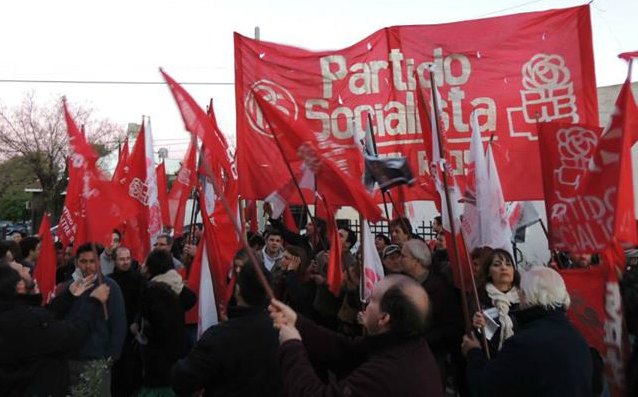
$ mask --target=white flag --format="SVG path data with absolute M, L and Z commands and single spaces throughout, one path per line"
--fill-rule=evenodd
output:
M 499 176 L 498 172 L 492 151 L 492 146 L 488 144 L 487 155 L 487 163 L 489 183 L 488 184 L 488 192 L 489 196 L 487 202 L 488 204 L 485 211 L 485 217 L 489 222 L 489 228 L 486 235 L 485 245 L 494 248 L 501 248 L 506 250 L 512 254 L 512 246 L 511 242 L 512 234 L 508 219 Z M 482 211 L 481 216 L 484 216 Z
M 381 259 L 375 245 L 375 238 L 370 229 L 367 221 L 363 220 L 362 224 L 363 230 L 363 251 L 363 272 L 364 278 L 363 298 L 367 300 L 371 295 L 374 285 L 379 281 L 384 278 L 384 272 Z
M 488 205 L 488 173 L 486 161 L 476 115 L 474 112 L 471 117 L 472 125 L 472 133 L 468 166 L 468 171 L 466 181 L 466 188 L 464 196 L 464 209 L 462 225 L 467 245 L 470 251 L 478 247 L 486 245 L 486 238 L 487 229 L 491 220 L 484 216 L 486 208 Z
M 199 287 L 198 300 L 198 338 L 211 326 L 218 323 L 217 311 L 212 279 L 209 263 L 208 255 L 205 241 L 201 245 L 202 249 L 201 260 L 197 265 L 201 266 Z
M 148 199 L 147 207 L 149 212 L 148 215 L 148 231 L 150 239 L 150 246 L 153 247 L 158 235 L 162 233 L 162 222 L 160 206 L 158 197 L 157 176 L 155 169 L 152 135 L 151 129 L 150 118 L 146 117 L 145 122 L 146 124 L 144 130 L 146 169 L 146 180 Z

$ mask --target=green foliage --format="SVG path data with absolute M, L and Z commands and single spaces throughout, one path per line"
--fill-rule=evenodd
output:
M 31 199 L 31 194 L 24 191 L 25 188 L 37 186 L 37 178 L 29 166 L 25 158 L 21 156 L 16 156 L 0 164 L 0 219 L 16 221 L 22 221 L 29 218 L 29 211 L 26 210 L 25 203 Z

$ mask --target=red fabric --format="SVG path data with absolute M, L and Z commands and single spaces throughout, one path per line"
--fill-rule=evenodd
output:
M 343 274 L 341 262 L 342 260 L 342 245 L 341 238 L 338 232 L 338 228 L 336 223 L 335 212 L 325 197 L 322 196 L 321 203 L 327 214 L 325 218 L 327 225 L 327 234 L 330 240 L 330 247 L 329 260 L 327 272 L 327 281 L 328 288 L 335 296 L 339 295 L 343 278 Z
M 204 238 L 201 238 L 198 244 L 196 252 L 191 264 L 187 280 L 188 288 L 192 290 L 198 297 L 201 296 L 199 292 L 201 279 L 201 270 L 203 250 Z M 186 324 L 198 324 L 199 310 L 199 299 L 198 299 L 193 307 L 185 313 L 185 320 Z
M 74 165 L 70 157 L 67 161 L 69 177 L 63 210 L 58 224 L 57 235 L 59 240 L 65 247 L 73 242 L 78 228 L 78 223 L 80 218 L 81 208 L 81 195 L 82 187 L 79 168 Z
M 203 111 L 190 95 L 174 80 L 162 70 L 160 70 L 172 93 L 177 105 L 180 110 L 186 129 L 203 141 L 202 145 L 206 147 L 204 157 L 207 160 L 211 171 L 223 170 L 231 174 L 236 178 L 236 171 L 232 164 L 232 156 L 228 145 L 223 135 L 219 130 L 211 107 L 209 115 Z M 214 176 L 221 185 L 221 175 L 214 175 Z
M 628 81 L 620 91 L 609 125 L 601 136 L 600 129 L 579 125 L 541 124 L 539 138 L 544 151 L 542 160 L 546 198 L 546 211 L 548 215 L 550 245 L 555 249 L 580 253 L 593 253 L 600 252 L 610 245 L 615 238 L 621 244 L 635 245 L 638 241 L 636 233 L 631 159 L 632 121 L 638 114 Z
M 111 244 L 113 229 L 135 213 L 135 208 L 128 203 L 127 196 L 117 189 L 113 189 L 111 181 L 106 178 L 96 165 L 97 156 L 77 127 L 67 108 L 66 103 L 64 103 L 65 118 L 67 126 L 72 162 L 81 187 L 79 193 L 80 200 L 78 215 L 76 219 L 77 230 L 74 238 L 75 248 L 88 241 L 100 243 L 106 246 Z
M 182 236 L 183 232 L 186 205 L 192 191 L 197 185 L 196 158 L 196 154 L 197 148 L 196 141 L 191 141 L 184 158 L 176 179 L 173 184 L 170 192 L 168 196 L 168 205 L 170 217 L 170 223 L 173 228 L 173 232 L 176 237 Z
M 536 143 L 536 114 L 543 121 L 579 122 L 596 125 L 598 120 L 589 6 L 585 6 L 434 25 L 396 26 L 382 29 L 343 49 L 317 52 L 251 39 L 235 33 L 235 80 L 237 119 L 237 163 L 241 180 L 240 193 L 244 198 L 263 199 L 285 172 L 283 159 L 272 156 L 276 149 L 255 99 L 256 94 L 269 96 L 270 100 L 287 113 L 287 118 L 306 125 L 331 144 L 346 146 L 352 142 L 353 124 L 358 136 L 362 136 L 366 128 L 368 113 L 372 113 L 380 155 L 399 153 L 408 156 L 413 172 L 423 177 L 428 168 L 421 140 L 421 127 L 415 110 L 417 86 L 429 87 L 426 63 L 433 62 L 437 70 L 436 81 L 445 102 L 443 123 L 448 129 L 454 170 L 457 175 L 463 174 L 463 151 L 469 149 L 470 135 L 469 120 L 472 109 L 479 112 L 478 121 L 485 136 L 496 133 L 500 148 L 495 154 L 498 168 L 509 171 L 501 176 L 506 201 L 542 199 L 542 190 L 538 149 Z M 408 190 L 407 200 L 432 199 L 432 194 L 418 190 L 418 186 Z M 498 36 L 484 33 L 498 30 Z
M 586 269 L 572 269 L 560 271 L 570 295 L 571 303 L 568 313 L 570 320 L 583 336 L 589 345 L 597 350 L 602 356 L 605 366 L 606 377 L 609 383 L 612 396 L 616 397 L 625 396 L 625 364 L 628 358 L 628 342 L 618 281 L 615 268 L 619 263 L 606 261 L 599 266 Z M 615 257 L 603 254 L 604 260 Z
M 164 226 L 170 226 L 171 224 L 169 214 L 168 201 L 167 182 L 167 178 L 165 168 L 165 163 L 161 162 L 156 168 L 157 180 L 158 194 L 158 198 L 160 206 L 161 212 L 162 222 Z
M 234 255 L 239 247 L 239 240 L 233 224 L 233 218 L 239 216 L 237 182 L 232 156 L 226 141 L 215 120 L 212 105 L 207 115 L 186 91 L 169 76 L 161 71 L 180 109 L 187 130 L 202 140 L 202 166 L 205 176 L 217 180 L 222 192 L 214 192 L 219 196 L 223 195 L 231 206 L 231 214 L 227 212 L 220 199 L 215 203 L 213 213 L 208 215 L 205 191 L 205 185 L 200 191 L 200 205 L 204 227 L 204 237 L 206 241 L 216 302 L 225 302 L 226 290 L 225 280 L 231 268 Z
M 270 131 L 276 131 L 279 144 L 274 153 L 279 153 L 290 163 L 293 170 L 298 169 L 302 161 L 315 173 L 316 182 L 321 192 L 332 205 L 348 205 L 353 207 L 365 218 L 373 222 L 379 221 L 382 217 L 380 209 L 362 185 L 360 175 L 356 176 L 350 173 L 351 168 L 344 161 L 343 153 L 348 152 L 356 152 L 361 160 L 361 154 L 358 149 L 352 150 L 328 146 L 314 135 L 305 123 L 290 122 L 286 118 L 285 114 L 266 101 L 263 97 L 257 96 L 256 101 L 261 110 L 265 124 L 269 126 Z M 271 157 L 275 157 L 271 152 Z
M 112 181 L 118 181 L 125 177 L 128 171 L 127 166 L 128 168 L 129 148 L 129 142 L 127 137 L 123 146 L 119 153 L 118 162 L 115 169 L 113 174 Z
M 456 236 L 456 242 L 459 252 L 460 258 L 457 258 L 452 243 L 452 236 L 450 232 L 444 231 L 447 249 L 450 261 L 454 286 L 463 291 L 463 286 L 465 287 L 465 291 L 469 293 L 472 289 L 472 273 L 473 269 L 470 265 L 469 258 L 462 233 L 458 233 Z
M 49 214 L 45 213 L 42 220 L 38 234 L 40 238 L 40 248 L 39 255 L 37 259 L 35 269 L 33 274 L 42 295 L 43 300 L 42 304 L 46 304 L 49 300 L 51 295 L 54 292 L 56 284 L 56 252 L 53 237 L 50 230 L 51 226 L 50 223 Z
M 144 203 L 144 195 L 149 191 L 145 191 L 146 169 L 145 127 L 143 122 L 138 134 L 132 151 L 128 159 L 128 172 L 125 178 L 119 182 L 120 189 L 118 190 L 125 196 L 128 203 L 136 209 L 135 216 L 126 220 L 126 225 L 122 233 L 122 245 L 130 249 L 131 253 L 131 257 L 141 262 L 143 262 L 151 248 L 148 221 L 148 208 Z

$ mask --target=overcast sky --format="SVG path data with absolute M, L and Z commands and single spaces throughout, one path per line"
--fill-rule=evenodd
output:
M 395 25 L 440 23 L 579 5 L 584 1 L 552 0 L 484 0 L 422 1 L 394 0 L 386 1 L 364 0 L 283 1 L 227 0 L 112 0 L 108 1 L 78 0 L 23 0 L 3 2 L 0 8 L 0 36 L 2 40 L 2 54 L 0 58 L 0 80 L 51 80 L 147 82 L 161 80 L 157 70 L 160 65 L 179 82 L 204 82 L 217 84 L 184 86 L 203 107 L 213 98 L 220 125 L 227 135 L 234 135 L 235 125 L 233 55 L 233 31 L 253 37 L 255 26 L 260 26 L 262 40 L 298 46 L 313 50 L 336 49 L 348 46 L 383 27 Z M 90 106 L 96 110 L 98 117 L 105 117 L 123 125 L 129 122 L 140 122 L 142 114 L 151 116 L 156 147 L 168 147 L 170 158 L 179 159 L 188 143 L 178 111 L 165 85 L 107 84 L 56 84 L 0 82 L 0 101 L 7 106 L 17 105 L 26 91 L 33 90 L 39 100 L 45 101 L 65 94 L 71 103 Z M 592 18 L 597 86 L 622 83 L 627 67 L 615 57 L 621 52 L 638 50 L 637 0 L 595 0 L 592 5 Z

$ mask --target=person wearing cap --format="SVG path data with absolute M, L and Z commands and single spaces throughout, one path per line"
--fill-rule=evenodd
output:
M 394 244 L 389 244 L 383 251 L 382 260 L 385 274 L 398 274 L 402 273 L 401 256 L 401 249 L 398 245 Z

